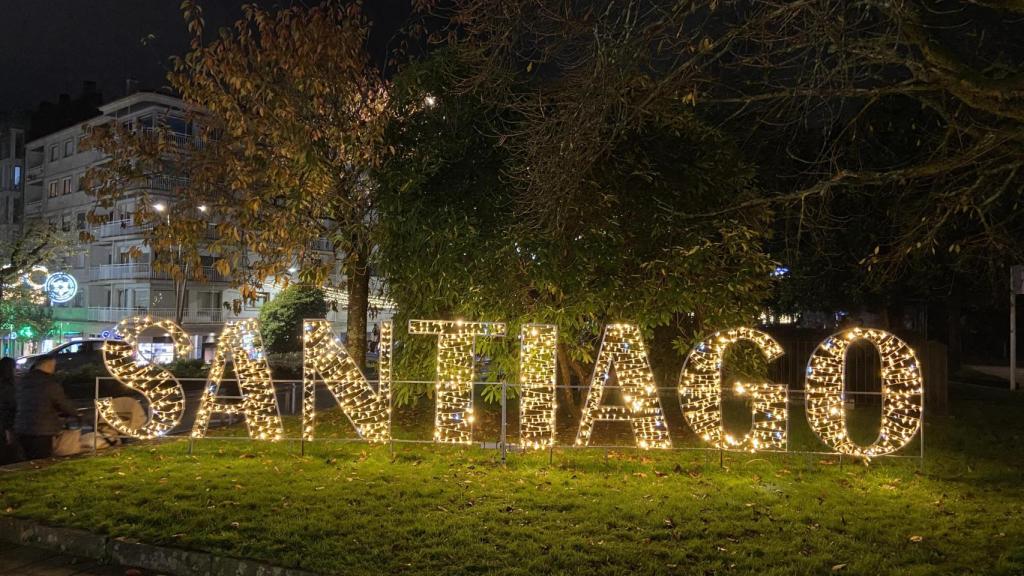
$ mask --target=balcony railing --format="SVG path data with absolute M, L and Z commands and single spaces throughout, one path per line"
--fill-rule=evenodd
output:
M 153 318 L 168 319 L 174 320 L 176 315 L 175 309 L 170 307 L 59 307 L 54 309 L 54 319 L 60 321 L 88 321 L 115 324 L 126 318 L 137 316 L 149 316 Z M 221 307 L 219 308 L 189 308 L 185 312 L 181 321 L 185 324 L 204 324 L 219 323 L 232 320 L 258 317 L 258 309 L 244 309 L 238 314 Z M 344 311 L 329 311 L 326 315 L 327 319 L 334 323 L 342 323 L 344 319 Z
M 90 321 L 116 323 L 123 319 L 135 316 L 147 316 L 164 319 L 175 319 L 176 311 L 172 308 L 149 308 L 141 307 L 129 308 L 107 307 L 91 307 L 85 309 L 85 319 Z M 233 317 L 226 310 L 219 308 L 186 309 L 182 319 L 182 323 L 218 323 Z M 70 313 L 73 309 L 68 307 L 66 316 L 73 316 L 77 319 L 81 319 L 82 313 Z
M 139 280 L 150 279 L 167 280 L 171 279 L 171 275 L 165 272 L 154 270 L 150 263 L 127 263 L 125 264 L 106 264 L 91 267 L 89 271 L 89 280 L 94 281 L 117 280 Z M 206 282 L 231 282 L 230 278 L 220 273 L 212 266 L 202 268 Z M 189 281 L 194 281 L 190 277 Z
M 140 225 L 128 220 L 105 223 L 93 229 L 93 233 L 96 238 L 107 238 L 119 236 L 141 234 L 152 228 L 152 224 L 148 224 Z
M 115 280 L 146 279 L 153 277 L 153 272 L 150 263 L 128 263 L 126 264 L 110 264 L 95 266 L 89 270 L 89 277 L 91 281 Z
M 314 250 L 326 252 L 334 252 L 334 247 L 332 243 L 328 240 L 324 238 L 320 238 L 311 242 L 310 243 L 310 248 Z
M 143 133 L 149 136 L 157 137 L 161 137 L 180 148 L 193 149 L 201 149 L 203 146 L 203 140 L 191 135 L 179 133 L 164 129 L 148 127 L 143 129 Z

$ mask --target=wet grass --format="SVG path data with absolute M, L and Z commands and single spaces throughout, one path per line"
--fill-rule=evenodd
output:
M 913 459 L 880 459 L 867 466 L 818 455 L 725 453 L 696 451 L 572 450 L 512 455 L 504 466 L 494 450 L 415 444 L 371 447 L 360 443 L 324 441 L 307 445 L 304 456 L 295 441 L 276 444 L 204 439 L 189 457 L 185 440 L 135 446 L 40 468 L 0 474 L 0 502 L 6 514 L 162 544 L 246 557 L 328 573 L 471 574 L 480 573 L 641 574 L 765 574 L 1024 574 L 1024 399 L 1019 395 L 970 387 L 955 390 L 954 415 L 928 420 L 925 466 Z M 430 416 L 415 412 L 397 419 L 396 428 L 413 437 L 429 433 Z M 347 435 L 344 416 L 326 411 L 319 421 L 324 438 Z M 814 440 L 793 428 L 795 443 Z

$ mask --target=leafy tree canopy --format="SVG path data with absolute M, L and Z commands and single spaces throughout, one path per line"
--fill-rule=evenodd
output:
M 514 94 L 513 99 L 545 99 L 545 92 L 515 82 L 462 93 L 453 83 L 472 63 L 473 53 L 456 49 L 435 51 L 428 60 L 408 67 L 396 77 L 392 103 L 396 120 L 387 137 L 394 154 L 377 174 L 381 189 L 380 265 L 399 308 L 399 332 L 408 318 L 428 317 L 510 321 L 510 333 L 504 340 L 478 339 L 478 348 L 495 360 L 490 377 L 513 375 L 519 326 L 527 321 L 558 324 L 564 368 L 572 364 L 581 373 L 592 360 L 604 324 L 615 321 L 637 322 L 650 338 L 657 328 L 668 328 L 664 337 L 685 349 L 697 333 L 750 321 L 769 288 L 774 265 L 763 249 L 769 224 L 760 211 L 737 211 L 681 227 L 674 222 L 678 211 L 713 211 L 759 194 L 752 171 L 727 139 L 670 98 L 651 108 L 634 127 L 615 134 L 602 159 L 576 175 L 584 192 L 578 201 L 562 203 L 559 227 L 540 227 L 523 217 L 519 185 L 507 175 L 515 166 L 508 149 L 496 135 L 496 127 L 524 122 L 515 107 L 504 105 L 491 91 L 499 90 Z M 426 338 L 406 337 L 405 367 L 432 367 L 431 343 Z

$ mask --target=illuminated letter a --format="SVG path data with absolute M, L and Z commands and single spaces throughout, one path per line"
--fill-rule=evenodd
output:
M 654 379 L 639 329 L 635 326 L 627 324 L 613 324 L 606 327 L 599 351 L 587 399 L 583 410 L 576 445 L 589 445 L 594 423 L 601 421 L 628 421 L 631 425 L 639 448 L 670 448 L 671 443 Z M 613 365 L 625 405 L 610 405 L 602 404 L 603 391 Z

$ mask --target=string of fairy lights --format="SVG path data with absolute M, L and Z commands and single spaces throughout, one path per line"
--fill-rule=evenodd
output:
M 557 326 L 544 324 L 525 324 L 521 327 L 520 340 L 520 359 L 519 382 L 521 390 L 520 413 L 520 437 L 523 448 L 549 448 L 555 444 L 555 419 L 557 408 L 555 393 L 556 385 L 557 340 L 558 334 Z
M 833 451 L 866 459 L 895 452 L 906 446 L 920 430 L 923 413 L 923 376 L 915 353 L 903 340 L 884 330 L 856 328 L 829 336 L 814 351 L 807 365 L 804 403 L 810 428 Z M 761 381 L 734 381 L 731 392 L 751 400 L 751 429 L 738 438 L 725 431 L 723 420 L 723 365 L 728 349 L 742 340 L 753 344 L 770 363 L 783 355 L 783 349 L 770 335 L 748 327 L 721 331 L 694 346 L 683 365 L 677 390 L 684 420 L 704 442 L 717 449 L 750 451 L 783 450 L 787 447 L 788 391 L 784 385 Z M 621 323 L 605 327 L 580 420 L 575 445 L 588 447 L 597 422 L 628 422 L 640 449 L 671 448 L 672 443 L 642 336 L 638 326 Z M 303 440 L 314 440 L 317 384 L 321 379 L 362 438 L 373 443 L 391 440 L 393 327 L 390 321 L 380 323 L 379 386 L 375 391 L 325 319 L 310 319 L 303 321 Z M 204 438 L 213 413 L 243 414 L 251 439 L 272 441 L 285 437 L 270 368 L 263 353 L 258 320 L 229 321 L 222 332 L 192 430 L 192 438 Z M 142 316 L 123 319 L 115 330 L 122 339 L 105 342 L 103 349 L 104 364 L 116 380 L 145 397 L 149 415 L 142 425 L 134 428 L 118 415 L 110 398 L 97 399 L 97 415 L 124 435 L 145 438 L 164 436 L 180 424 L 185 408 L 185 392 L 169 370 L 141 356 L 138 345 L 143 332 L 156 329 L 170 337 L 177 357 L 187 357 L 192 347 L 187 333 L 173 321 Z M 507 325 L 501 322 L 470 322 L 458 320 L 409 320 L 408 334 L 437 336 L 434 442 L 464 444 L 472 442 L 474 417 L 473 392 L 476 337 L 505 337 Z M 556 446 L 557 326 L 547 324 L 523 324 L 520 331 L 520 447 L 536 449 Z M 851 344 L 864 340 L 876 347 L 880 360 L 882 416 L 877 439 L 863 447 L 848 436 L 845 364 Z M 231 402 L 218 396 L 228 362 L 233 362 L 242 402 Z M 621 389 L 622 403 L 610 402 L 605 391 Z
M 768 334 L 749 328 L 738 328 L 719 332 L 694 346 L 687 358 L 681 373 L 678 392 L 685 420 L 699 437 L 715 448 L 752 451 L 785 449 L 787 440 L 788 396 L 786 386 L 764 382 L 735 382 L 732 389 L 737 396 L 750 398 L 752 402 L 752 420 L 751 431 L 738 438 L 726 432 L 723 423 L 722 398 L 722 374 L 724 357 L 730 346 L 742 340 L 753 343 L 769 362 L 783 356 L 783 348 Z
M 472 440 L 472 426 L 474 421 L 473 404 L 473 383 L 475 337 L 501 337 L 506 335 L 506 324 L 501 322 L 469 322 L 461 320 L 409 320 L 408 334 L 427 335 L 436 335 L 438 339 L 435 388 L 435 419 L 434 440 L 443 443 L 469 444 Z
M 391 416 L 390 403 L 392 328 L 390 320 L 381 324 L 380 337 L 380 348 L 388 353 L 381 356 L 380 383 L 379 390 L 375 392 L 356 363 L 340 341 L 333 334 L 330 323 L 323 319 L 308 319 L 303 321 L 303 440 L 313 440 L 315 435 L 316 407 L 316 383 L 319 376 L 361 438 L 373 443 L 389 441 Z
M 193 438 L 205 438 L 210 419 L 213 413 L 243 414 L 249 435 L 253 439 L 275 441 L 285 437 L 270 367 L 264 355 L 258 319 L 247 319 L 227 322 L 218 340 L 215 354 L 191 434 Z M 218 395 L 226 367 L 229 360 L 233 363 L 236 378 L 242 399 L 240 403 L 223 401 Z
M 805 402 L 808 421 L 815 433 L 831 448 L 840 453 L 866 458 L 892 453 L 907 445 L 920 430 L 923 407 L 923 381 L 919 364 L 914 351 L 903 341 L 891 333 L 882 330 L 855 328 L 827 337 L 814 351 L 807 365 Z M 850 439 L 847 426 L 845 369 L 847 353 L 851 345 L 860 340 L 866 340 L 876 348 L 880 358 L 881 380 L 882 419 L 878 437 L 870 446 L 862 446 Z
M 149 417 L 139 428 L 130 428 L 118 415 L 110 398 L 96 399 L 97 411 L 100 417 L 122 434 L 140 438 L 152 438 L 165 435 L 177 426 L 185 410 L 185 393 L 180 383 L 169 370 L 140 356 L 138 349 L 139 339 L 144 332 L 151 329 L 157 329 L 167 334 L 172 340 L 176 357 L 185 358 L 192 349 L 188 334 L 176 323 L 170 320 L 156 319 L 146 316 L 126 318 L 117 324 L 116 331 L 123 341 L 107 341 L 103 347 L 104 362 L 111 375 L 122 384 L 140 393 L 148 401 Z
M 610 324 L 605 329 L 582 415 L 576 443 L 579 447 L 589 445 L 594 425 L 598 422 L 626 421 L 630 423 L 638 446 L 643 449 L 672 447 L 654 378 L 640 331 L 636 326 L 628 324 Z M 603 404 L 603 394 L 613 367 L 619 388 L 622 392 L 624 404 Z

